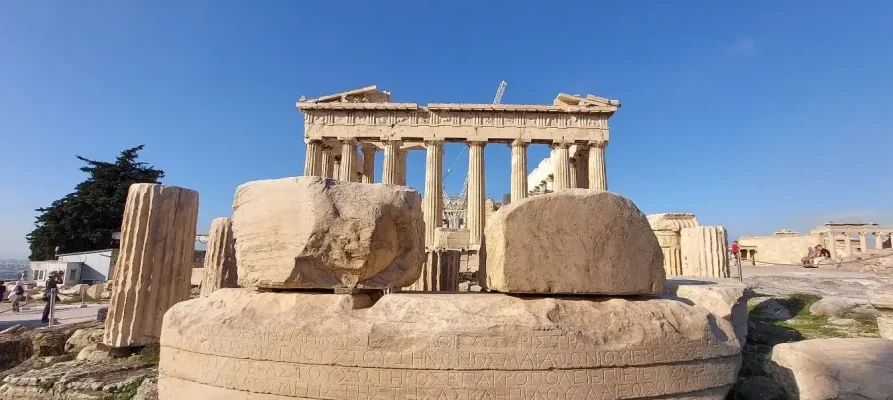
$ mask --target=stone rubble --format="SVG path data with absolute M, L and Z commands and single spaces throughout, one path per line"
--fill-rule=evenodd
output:
M 893 288 L 889 288 L 889 290 L 881 292 L 875 293 L 870 300 L 871 304 L 878 310 L 879 314 L 877 320 L 880 336 L 887 339 L 893 340 Z

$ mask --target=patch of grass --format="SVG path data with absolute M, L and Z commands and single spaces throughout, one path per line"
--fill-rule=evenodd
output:
M 121 391 L 116 393 L 104 394 L 97 399 L 99 400 L 131 400 L 134 398 L 139 387 L 142 383 L 145 378 L 140 378 L 129 384 L 124 387 Z

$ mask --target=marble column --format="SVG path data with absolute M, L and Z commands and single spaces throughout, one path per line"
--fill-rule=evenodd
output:
M 528 196 L 527 177 L 527 143 L 516 140 L 511 143 L 511 182 L 510 201 L 513 203 L 525 198 Z
M 487 142 L 468 142 L 469 152 L 468 184 L 467 193 L 468 197 L 466 221 L 469 231 L 469 244 L 480 244 L 483 235 L 484 227 L 485 180 L 484 173 L 484 148 Z
M 682 259 L 682 274 L 686 276 L 721 278 L 730 278 L 730 270 L 727 243 L 727 230 L 721 226 L 698 226 L 694 227 L 681 229 L 680 240 Z
M 848 256 L 852 256 L 853 254 L 851 235 L 849 233 L 845 233 L 844 236 L 844 245 L 847 257 Z
M 398 184 L 406 186 L 406 159 L 408 150 L 402 149 L 398 151 Z
M 103 344 L 114 347 L 130 347 L 159 343 L 164 313 L 175 304 L 189 299 L 199 201 L 199 194 L 193 190 L 157 184 L 140 183 L 131 185 L 128 191 L 121 228 L 120 249 L 111 284 L 112 292 L 103 335 Z
M 362 183 L 374 183 L 375 161 L 375 156 L 377 148 L 370 144 L 362 145 L 363 161 L 363 170 Z
M 425 177 L 424 210 L 426 237 L 426 242 L 429 246 L 433 244 L 436 228 L 441 226 L 442 222 L 442 207 L 443 197 L 442 193 L 443 165 L 443 141 L 425 141 L 426 151 L 426 164 Z
M 885 240 L 885 235 L 882 233 L 878 232 L 876 233 L 875 234 L 875 248 L 878 249 L 883 249 L 883 244 Z
M 212 220 L 209 232 L 207 248 L 204 263 L 204 275 L 201 287 L 201 296 L 206 297 L 221 288 L 238 288 L 236 259 L 234 245 L 234 239 L 231 218 L 223 217 Z
M 306 144 L 306 150 L 304 172 L 304 176 L 323 176 L 322 164 L 323 140 L 309 140 Z
M 382 183 L 387 184 L 398 184 L 398 175 L 399 171 L 398 166 L 399 161 L 398 158 L 398 153 L 402 143 L 399 141 L 385 141 L 383 166 Z
M 607 190 L 605 160 L 605 148 L 607 145 L 607 141 L 601 142 L 591 142 L 589 146 L 589 160 L 588 164 L 589 168 L 588 174 L 589 188 L 597 190 Z
M 332 179 L 336 180 L 340 180 L 341 174 L 341 161 L 342 157 L 339 153 L 339 155 L 335 155 L 333 158 L 333 174 Z
M 553 190 L 556 192 L 569 188 L 569 164 L 568 153 L 569 143 L 555 143 L 553 152 L 554 158 L 552 159 L 553 175 Z
M 860 253 L 865 253 L 868 251 L 867 238 L 867 233 L 865 232 L 861 232 L 860 234 L 859 232 L 860 246 Z
M 568 160 L 568 188 L 577 188 L 578 181 L 577 170 L 577 164 L 579 163 L 579 159 L 575 156 L 570 156 Z
M 324 146 L 322 153 L 322 163 L 323 177 L 328 178 L 333 178 L 334 160 L 335 154 L 331 151 L 333 151 L 332 147 L 328 146 Z
M 342 140 L 341 164 L 340 169 L 339 180 L 350 182 L 356 181 L 356 164 L 355 166 L 356 158 L 357 142 L 351 139 L 351 140 Z

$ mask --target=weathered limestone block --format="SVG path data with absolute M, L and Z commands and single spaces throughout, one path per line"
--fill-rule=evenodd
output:
M 105 289 L 105 285 L 101 283 L 97 283 L 88 287 L 86 291 L 86 297 L 88 300 L 97 301 L 101 300 L 102 293 Z
M 130 187 L 121 229 L 122 235 L 120 251 L 113 278 L 111 300 L 105 326 L 104 343 L 109 346 L 120 347 L 157 343 L 161 329 L 162 316 L 172 305 L 189 298 L 199 198 L 198 193 L 192 190 L 155 184 L 135 184 Z
M 204 279 L 204 272 L 205 272 L 204 268 L 191 268 L 190 279 L 190 286 L 196 287 L 201 286 Z
M 427 260 L 422 269 L 421 275 L 417 281 L 405 289 L 409 291 L 425 291 L 448 292 L 459 290 L 459 277 L 461 250 L 455 250 L 431 249 L 427 253 Z
M 201 295 L 206 296 L 219 288 L 233 288 L 238 287 L 238 279 L 235 256 L 234 239 L 232 228 L 232 218 L 216 218 L 212 221 L 204 263 L 204 277 L 201 289 Z
M 387 294 L 372 306 L 366 295 L 287 293 L 266 293 L 245 289 L 221 289 L 208 296 L 178 304 L 165 315 L 159 366 L 159 399 L 216 398 L 293 398 L 340 399 L 366 398 L 365 394 L 398 394 L 389 398 L 436 398 L 440 392 L 449 398 L 537 399 L 640 398 L 687 398 L 722 399 L 735 380 L 740 362 L 740 347 L 729 322 L 711 315 L 705 308 L 670 299 L 633 300 L 600 298 L 596 300 L 541 298 L 522 298 L 499 294 Z
M 731 276 L 728 257 L 727 236 L 726 228 L 719 226 L 699 226 L 690 228 L 683 228 L 681 232 L 682 268 L 684 275 L 690 276 L 707 277 L 727 278 Z
M 531 197 L 508 205 L 495 212 L 485 229 L 487 287 L 501 292 L 532 293 L 605 294 L 659 294 L 663 292 L 665 277 L 661 250 L 644 214 L 629 200 L 611 192 L 582 189 L 569 189 L 559 192 Z
M 879 314 L 877 318 L 877 321 L 880 337 L 893 340 L 893 289 L 887 290 L 889 291 L 877 293 L 872 296 L 870 301 L 872 306 L 878 310 Z
M 658 214 L 652 214 L 647 216 L 648 221 L 654 233 L 657 237 L 664 256 L 664 268 L 667 276 L 678 275 L 683 275 L 682 266 L 681 239 L 681 229 L 698 226 L 698 222 L 694 214 L 688 213 L 662 213 Z
M 753 292 L 744 283 L 730 280 L 713 280 L 708 278 L 692 277 L 681 277 L 667 278 L 665 293 L 678 298 L 687 300 L 695 305 L 703 307 L 715 315 L 728 321 L 733 325 L 737 339 L 742 346 L 745 342 L 748 330 L 748 315 L 747 302 L 749 298 L 753 296 Z
M 769 370 L 775 380 L 781 384 L 792 398 L 803 400 L 849 399 L 865 399 L 888 400 L 893 392 L 893 341 L 883 339 L 861 338 L 849 338 L 845 339 L 817 339 L 778 344 L 773 348 Z
M 386 288 L 407 286 L 418 279 L 425 258 L 424 225 L 421 207 L 421 197 L 416 191 L 403 186 L 335 181 L 314 177 L 298 177 L 249 182 L 240 186 L 235 194 L 233 222 L 239 285 L 245 287 L 292 288 Z

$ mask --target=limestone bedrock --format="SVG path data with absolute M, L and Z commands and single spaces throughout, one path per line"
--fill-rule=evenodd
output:
M 485 233 L 487 285 L 489 289 L 509 293 L 605 294 L 612 295 L 641 294 L 661 294 L 664 288 L 665 280 L 662 251 L 645 215 L 630 200 L 611 192 L 582 189 L 568 189 L 560 192 L 531 197 L 502 207 L 489 218 Z
M 178 304 L 165 315 L 161 344 L 159 387 L 161 399 L 207 398 L 200 393 L 212 393 L 219 398 L 256 398 L 368 399 L 377 398 L 400 400 L 430 398 L 469 399 L 534 399 L 699 398 L 722 399 L 735 380 L 740 363 L 740 347 L 731 324 L 701 307 L 670 299 L 570 298 L 522 298 L 496 293 L 442 294 L 397 293 L 385 295 L 372 305 L 367 295 L 261 292 L 248 289 L 220 289 L 211 295 Z
M 775 380 L 779 382 L 790 396 L 802 400 L 857 399 L 888 400 L 893 392 L 893 341 L 885 339 L 865 338 L 835 338 L 806 340 L 794 343 L 781 343 L 773 348 L 769 370 Z
M 370 288 L 375 289 L 407 286 L 418 279 L 425 259 L 424 226 L 419 192 L 403 186 L 336 181 L 318 177 L 294 177 L 249 182 L 239 186 L 235 195 L 233 221 L 239 286 L 277 288 Z

